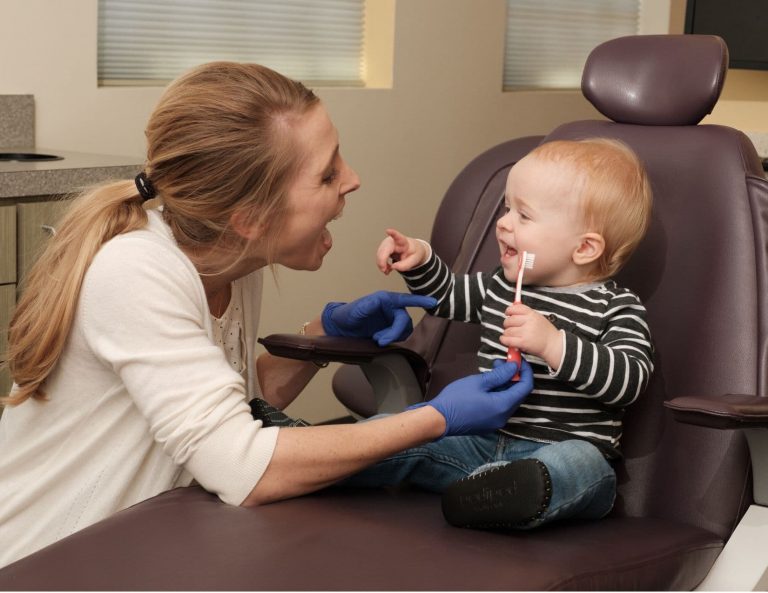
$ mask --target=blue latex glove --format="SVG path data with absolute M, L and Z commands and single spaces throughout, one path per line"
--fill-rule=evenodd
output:
M 321 316 L 322 324 L 326 334 L 332 336 L 372 338 L 381 346 L 386 346 L 392 342 L 404 340 L 413 332 L 412 320 L 404 307 L 414 307 L 433 308 L 437 306 L 437 300 L 431 297 L 383 291 L 377 291 L 349 303 L 333 302 L 326 305 Z
M 490 371 L 468 376 L 450 383 L 432 400 L 411 406 L 407 409 L 412 409 L 425 406 L 432 406 L 444 416 L 446 421 L 446 430 L 443 436 L 450 436 L 487 433 L 504 426 L 507 420 L 527 396 L 533 388 L 533 374 L 529 363 L 523 359 L 519 381 L 511 382 L 512 377 L 517 373 L 517 363 L 498 360 L 494 361 L 494 368 Z

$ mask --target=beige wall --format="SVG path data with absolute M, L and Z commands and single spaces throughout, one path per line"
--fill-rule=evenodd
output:
M 318 312 L 327 300 L 346 300 L 378 288 L 403 289 L 399 279 L 382 277 L 373 266 L 373 254 L 386 226 L 394 226 L 407 233 L 427 237 L 440 197 L 456 173 L 476 154 L 504 140 L 530 134 L 543 134 L 564 121 L 598 116 L 578 92 L 544 92 L 502 93 L 501 82 L 504 30 L 504 0 L 399 0 L 396 7 L 393 89 L 318 89 L 340 132 L 343 154 L 362 177 L 363 187 L 351 196 L 343 218 L 332 225 L 335 244 L 321 271 L 312 274 L 281 270 L 279 289 L 269 280 L 264 299 L 262 333 L 292 332 Z M 96 0 L 0 0 L 0 94 L 34 93 L 37 106 L 37 143 L 41 147 L 132 155 L 143 154 L 143 126 L 160 92 L 157 88 L 96 88 Z M 330 394 L 331 367 L 319 373 L 299 402 L 288 410 L 315 422 L 345 414 Z M 654 22 L 667 22 L 668 0 L 649 0 L 645 9 L 665 14 Z M 753 125 L 767 121 L 765 99 L 760 99 Z

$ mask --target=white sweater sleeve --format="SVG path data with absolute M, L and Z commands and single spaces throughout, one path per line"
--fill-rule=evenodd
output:
M 240 504 L 255 486 L 269 463 L 277 438 L 277 428 L 262 428 L 261 422 L 252 419 L 246 400 L 244 381 L 228 364 L 222 351 L 211 341 L 207 328 L 207 305 L 202 285 L 192 264 L 175 248 L 155 240 L 147 233 L 118 238 L 106 244 L 97 254 L 84 279 L 78 312 L 86 341 L 98 359 L 113 371 L 146 421 L 148 430 L 175 464 L 185 467 L 200 484 L 229 504 Z

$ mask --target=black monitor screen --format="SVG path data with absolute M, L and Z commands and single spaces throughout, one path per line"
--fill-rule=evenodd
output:
M 768 0 L 688 0 L 686 16 L 686 33 L 718 35 L 724 39 L 729 48 L 730 66 L 734 68 L 759 69 L 768 69 Z

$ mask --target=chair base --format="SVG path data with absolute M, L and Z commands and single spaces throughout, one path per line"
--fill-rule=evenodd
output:
M 728 541 L 725 547 L 705 579 L 696 590 L 700 591 L 768 591 L 768 549 L 765 544 L 768 540 L 768 507 L 751 505 Z

